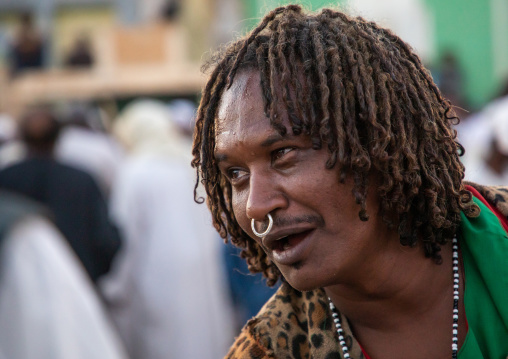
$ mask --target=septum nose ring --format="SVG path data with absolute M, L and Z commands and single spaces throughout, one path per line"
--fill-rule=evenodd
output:
M 255 219 L 251 219 L 251 228 L 253 232 L 257 237 L 262 238 L 266 236 L 271 230 L 273 226 L 273 219 L 270 213 L 268 213 L 267 216 L 269 221 L 267 229 L 263 232 L 261 233 L 257 232 L 256 228 L 255 227 Z

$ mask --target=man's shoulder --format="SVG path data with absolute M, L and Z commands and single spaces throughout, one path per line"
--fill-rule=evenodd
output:
M 53 170 L 56 175 L 63 181 L 70 184 L 74 187 L 78 185 L 84 189 L 92 188 L 99 190 L 98 185 L 92 175 L 85 171 L 81 169 L 65 163 L 55 160 L 52 165 Z
M 70 176 L 74 176 L 80 178 L 87 178 L 85 179 L 93 178 L 87 172 L 79 168 L 69 164 L 61 162 L 60 160 L 54 159 L 52 165 L 56 170 L 66 174 Z
M 508 217 L 508 186 L 493 186 L 483 185 L 471 182 L 465 182 L 465 184 L 470 186 L 477 190 L 485 199 L 488 202 L 493 206 L 497 208 L 505 217 Z
M 256 317 L 248 322 L 235 342 L 227 358 L 290 358 L 305 357 L 310 354 L 314 357 L 324 357 L 334 348 L 336 341 L 326 295 L 322 289 L 306 292 L 300 292 L 292 288 L 288 284 L 283 284 L 270 300 L 265 304 Z
M 34 172 L 46 172 L 50 171 L 60 173 L 78 178 L 86 178 L 87 180 L 92 178 L 89 174 L 79 169 L 60 162 L 52 158 L 40 158 L 37 157 L 33 158 L 29 158 L 10 165 L 0 170 L 0 174 L 5 176 L 29 173 Z
M 8 165 L 0 170 L 0 176 L 4 176 L 8 175 L 22 171 L 26 171 L 26 169 L 32 167 L 30 163 L 27 161 L 23 160 Z
M 0 187 L 4 188 L 13 189 L 26 188 L 28 184 L 35 181 L 39 178 L 38 174 L 44 170 L 37 165 L 32 163 L 32 161 L 23 160 L 18 162 L 11 164 L 4 168 L 0 169 Z

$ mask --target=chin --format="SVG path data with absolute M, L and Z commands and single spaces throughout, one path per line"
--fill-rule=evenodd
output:
M 308 268 L 307 268 L 299 262 L 286 268 L 279 268 L 287 283 L 292 287 L 297 290 L 302 292 L 311 291 L 323 287 L 324 284 L 317 273 L 312 271 L 308 271 Z

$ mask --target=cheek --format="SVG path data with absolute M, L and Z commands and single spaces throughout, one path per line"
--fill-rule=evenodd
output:
M 232 205 L 234 214 L 237 221 L 240 226 L 246 233 L 250 233 L 250 221 L 246 214 L 246 207 L 248 196 L 247 191 L 237 192 L 233 190 L 232 197 Z

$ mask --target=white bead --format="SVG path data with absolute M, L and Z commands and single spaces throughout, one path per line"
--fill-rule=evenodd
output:
M 453 335 L 457 335 L 458 334 L 458 330 L 457 329 L 453 329 L 452 331 Z
M 458 315 L 453 315 L 453 319 L 457 319 L 458 321 Z

